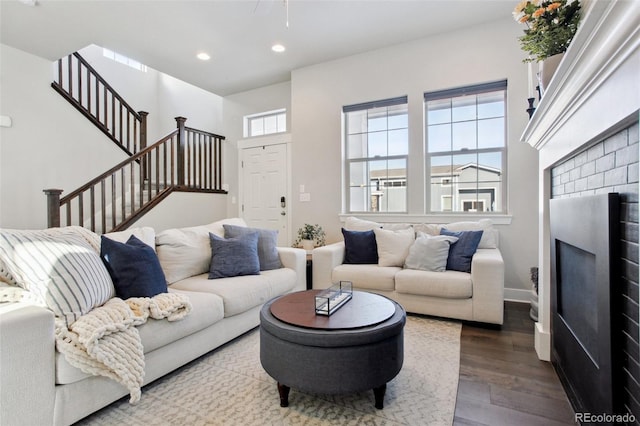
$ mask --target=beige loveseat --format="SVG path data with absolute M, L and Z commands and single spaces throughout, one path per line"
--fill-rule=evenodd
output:
M 258 326 L 260 309 L 265 302 L 278 295 L 306 288 L 306 265 L 305 252 L 300 249 L 277 247 L 281 268 L 262 271 L 258 274 L 208 280 L 209 261 L 212 255 L 208 233 L 224 236 L 223 223 L 244 226 L 242 219 L 229 219 L 203 226 L 163 231 L 157 234 L 150 228 L 140 228 L 110 235 L 114 240 L 125 241 L 131 233 L 155 248 L 168 283 L 169 294 L 182 294 L 192 310 L 182 319 L 171 322 L 166 319 L 149 319 L 137 328 L 144 351 L 144 384 L 149 383 L 183 365 Z M 0 256 L 0 274 L 3 280 L 0 296 L 4 295 L 5 303 L 0 303 L 0 425 L 69 425 L 130 393 L 126 387 L 110 378 L 88 374 L 71 365 L 63 354 L 56 349 L 56 326 L 60 320 L 50 309 L 30 303 L 25 291 L 20 295 L 25 301 L 11 302 L 5 301 L 21 293 L 10 283 L 13 277 L 3 266 Z M 99 236 L 77 227 L 39 231 L 43 234 L 61 232 L 81 235 L 99 252 Z
M 380 228 L 400 232 L 409 230 L 437 236 L 443 227 L 453 231 L 483 231 L 483 238 L 471 260 L 471 272 L 448 270 L 440 272 L 407 268 L 403 262 L 398 262 L 398 256 L 404 260 L 402 250 L 392 247 L 387 254 L 396 257 L 395 267 L 377 264 L 345 264 L 345 242 L 342 241 L 314 249 L 312 253 L 313 265 L 313 289 L 323 289 L 342 281 L 351 281 L 354 289 L 373 292 L 386 296 L 400 303 L 408 312 L 487 323 L 502 324 L 504 309 L 504 263 L 498 245 L 498 233 L 489 220 L 484 220 L 477 222 L 462 222 L 442 225 L 424 224 L 385 224 L 351 218 L 347 218 L 344 228 L 348 230 L 365 231 Z M 378 251 L 385 250 L 378 239 Z

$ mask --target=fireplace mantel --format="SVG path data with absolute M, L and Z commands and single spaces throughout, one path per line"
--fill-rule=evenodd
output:
M 541 167 L 548 167 L 603 134 L 638 110 L 640 102 L 640 2 L 625 0 L 583 0 L 583 19 L 573 40 L 523 134 L 521 139 L 541 152 Z
M 539 293 L 539 319 L 535 327 L 535 346 L 539 359 L 550 360 L 551 345 L 550 290 L 550 250 L 549 201 L 551 197 L 551 185 L 550 170 L 554 165 L 623 128 L 638 121 L 640 106 L 640 0 L 582 0 L 582 19 L 579 29 L 521 137 L 521 141 L 528 143 L 539 151 L 539 236 L 538 241 Z

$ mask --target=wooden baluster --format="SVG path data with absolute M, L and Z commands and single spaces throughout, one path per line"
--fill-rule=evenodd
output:
M 58 60 L 58 80 L 57 82 L 60 87 L 63 88 L 63 75 L 62 58 Z
M 90 115 L 92 115 L 91 112 L 91 108 L 92 104 L 91 99 L 91 76 L 90 69 L 86 68 L 87 91 L 87 108 Z
M 96 228 L 95 218 L 96 214 L 95 209 L 95 185 L 90 187 L 90 203 L 91 219 L 91 223 L 90 228 L 94 233 Z
M 110 176 L 111 184 L 111 203 L 112 209 L 111 207 L 112 212 L 111 229 L 115 228 L 116 224 L 117 224 L 116 219 L 117 219 L 116 214 L 116 193 L 117 193 L 115 177 L 115 173 Z
M 106 225 L 106 199 L 105 178 L 100 181 L 101 186 L 100 191 L 101 189 L 101 224 L 102 228 L 101 229 L 101 233 L 105 233 L 107 232 Z
M 70 54 L 68 57 L 67 71 L 68 75 L 68 84 L 69 84 L 68 88 L 68 92 L 71 97 L 73 97 L 73 86 L 72 81 L 73 83 L 72 74 L 72 57 Z
M 126 179 L 125 168 L 120 169 L 120 175 L 121 197 L 121 217 L 123 221 L 126 217 Z
M 140 128 L 139 143 L 139 147 L 137 147 L 138 151 L 135 151 L 136 147 L 134 145 L 134 153 L 144 150 L 147 146 L 147 120 L 148 112 L 144 111 L 139 111 L 138 113 L 140 117 Z M 144 156 L 141 160 L 141 167 L 146 170 L 144 162 Z M 133 126 L 135 126 L 136 121 Z M 147 178 L 145 175 L 145 179 Z
M 78 103 L 83 106 L 82 95 L 82 65 L 80 61 L 77 61 L 77 65 L 78 83 Z
M 51 228 L 60 226 L 60 194 L 64 191 L 60 189 L 46 189 L 42 191 L 47 195 L 47 227 Z

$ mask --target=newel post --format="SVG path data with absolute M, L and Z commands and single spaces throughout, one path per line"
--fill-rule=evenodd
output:
M 176 117 L 175 119 L 177 123 L 178 132 L 177 135 L 178 140 L 177 153 L 177 170 L 178 186 L 184 186 L 185 182 L 185 156 L 186 146 L 185 131 L 185 127 L 186 117 Z
M 47 195 L 47 228 L 60 227 L 60 194 L 64 191 L 60 189 L 46 189 L 42 191 Z

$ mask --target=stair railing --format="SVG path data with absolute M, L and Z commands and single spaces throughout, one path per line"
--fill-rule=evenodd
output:
M 152 145 L 135 154 L 62 198 L 60 189 L 49 189 L 43 190 L 47 196 L 48 227 L 79 225 L 98 233 L 103 233 L 125 229 L 174 191 L 226 193 L 221 187 L 222 141 L 226 138 L 215 134 L 185 127 L 185 117 L 176 117 L 177 129 L 167 135 Z
M 57 75 L 55 81 L 50 85 L 122 149 L 130 156 L 146 148 L 147 138 L 147 125 L 146 121 L 148 113 L 143 111 L 136 112 L 99 74 L 81 55 L 76 52 L 57 61 Z

